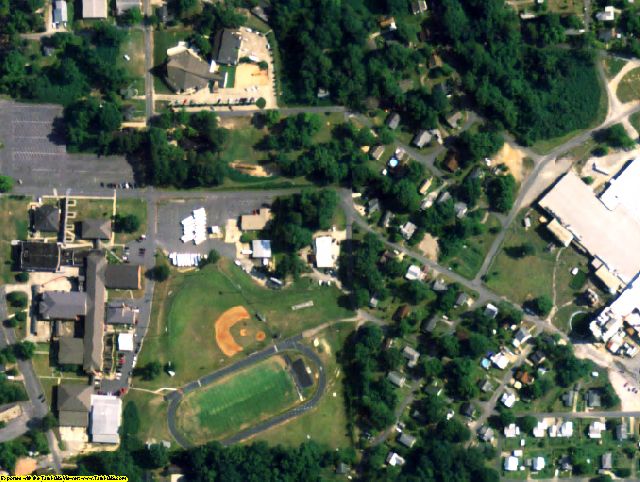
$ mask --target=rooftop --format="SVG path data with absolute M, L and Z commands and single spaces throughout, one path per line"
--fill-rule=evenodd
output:
M 81 226 L 81 238 L 87 240 L 109 240 L 111 236 L 111 221 L 109 220 L 90 219 L 82 221 Z
M 210 81 L 215 80 L 219 80 L 220 76 L 210 71 L 210 65 L 189 49 L 185 49 L 174 55 L 169 56 L 166 67 L 167 73 L 166 80 L 170 87 L 177 92 L 182 92 L 192 90 L 200 90 L 208 86 Z
M 82 0 L 82 12 L 83 18 L 107 18 L 107 0 Z
M 238 63 L 240 50 L 242 43 L 242 39 L 239 32 L 225 28 L 218 32 L 214 38 L 213 49 L 214 58 L 218 64 L 235 65 Z
M 83 367 L 85 371 L 90 373 L 102 370 L 103 340 L 106 293 L 104 282 L 104 273 L 106 266 L 106 260 L 102 252 L 93 252 L 86 258 L 86 289 L 88 304 L 87 314 L 85 318 L 84 329 L 84 358 Z
M 33 210 L 33 226 L 34 230 L 42 232 L 57 232 L 60 228 L 60 209 L 54 205 L 44 205 Z M 56 3 L 64 3 L 66 12 L 66 2 L 62 1 Z M 67 21 L 66 20 L 59 20 L 61 21 Z
M 91 395 L 91 426 L 90 431 L 93 443 L 108 443 L 115 444 L 119 443 L 119 438 L 118 431 L 120 426 L 121 420 L 122 400 L 118 397 L 106 395 Z
M 20 244 L 20 266 L 22 271 L 49 271 L 54 272 L 59 271 L 61 259 L 61 246 L 55 243 L 50 243 L 23 241 Z
M 75 320 L 79 317 L 85 315 L 87 311 L 87 301 L 86 294 L 81 292 L 44 291 L 38 306 L 40 315 L 44 320 Z
M 261 230 L 265 228 L 267 224 L 271 217 L 271 210 L 268 208 L 261 208 L 257 213 L 253 214 L 245 215 L 241 216 L 241 223 L 240 223 L 242 231 L 255 230 Z
M 140 265 L 132 264 L 110 264 L 106 266 L 105 273 L 105 287 L 111 289 L 134 290 L 141 289 L 142 268 Z
M 329 236 L 321 236 L 314 240 L 316 263 L 317 268 L 333 268 L 335 265 L 335 260 L 333 252 L 333 239 Z
M 67 337 L 60 337 L 58 347 L 58 363 L 65 365 L 82 365 L 83 361 L 84 347 L 83 338 Z

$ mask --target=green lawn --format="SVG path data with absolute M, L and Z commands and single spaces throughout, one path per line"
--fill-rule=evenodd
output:
M 636 113 L 630 116 L 629 120 L 633 127 L 639 132 L 640 132 L 640 112 L 636 112 Z
M 279 356 L 275 356 L 213 385 L 196 391 L 185 397 L 178 409 L 177 423 L 183 433 L 194 443 L 203 443 L 230 435 L 284 411 L 295 404 L 299 400 L 293 380 L 285 368 L 284 361 Z
M 133 389 L 128 392 L 123 401 L 125 405 L 130 402 L 134 403 L 137 407 L 140 421 L 137 437 L 140 441 L 144 442 L 149 439 L 164 440 L 172 441 L 167 425 L 167 404 L 164 400 L 162 395 L 158 395 Z
M 552 296 L 552 282 L 555 259 L 557 252 L 548 252 L 545 248 L 553 240 L 544 227 L 538 223 L 538 211 L 531 211 L 530 216 L 533 226 L 526 231 L 523 226 L 524 212 L 519 215 L 514 223 L 510 226 L 503 245 L 488 271 L 486 282 L 489 288 L 507 297 L 516 303 L 521 304 L 528 299 L 544 295 Z M 523 243 L 531 243 L 535 248 L 535 255 L 521 258 L 513 256 L 512 250 L 523 245 Z
M 603 61 L 606 75 L 610 79 L 614 78 L 622 69 L 626 65 L 627 61 L 623 59 L 614 57 L 605 57 Z
M 640 99 L 640 68 L 635 68 L 626 74 L 619 83 L 616 94 L 619 100 L 624 103 Z
M 220 65 L 219 71 L 221 74 L 225 72 L 227 73 L 227 77 L 225 83 L 224 88 L 234 88 L 235 82 L 236 66 L 232 66 Z
M 253 127 L 249 119 L 233 119 L 233 128 L 228 130 L 229 136 L 222 154 L 222 159 L 226 162 L 240 161 L 244 162 L 253 163 L 263 160 L 267 157 L 265 153 L 257 150 L 253 147 L 267 134 L 267 131 Z
M 315 350 L 323 361 L 327 378 L 327 387 L 324 396 L 315 408 L 295 419 L 264 432 L 246 442 L 264 441 L 272 445 L 281 444 L 287 446 L 296 447 L 309 439 L 329 447 L 342 449 L 351 446 L 352 442 L 347 431 L 347 417 L 344 398 L 343 376 L 341 368 L 336 359 L 336 354 L 342 347 L 346 339 L 355 327 L 353 323 L 337 323 L 318 334 L 319 345 Z
M 469 279 L 473 279 L 480 269 L 487 253 L 497 233 L 491 232 L 492 228 L 500 229 L 501 225 L 497 217 L 491 214 L 485 223 L 486 229 L 483 234 L 468 239 L 465 244 L 466 248 L 463 248 L 458 255 L 450 259 L 446 260 L 445 264 L 450 267 L 459 274 Z
M 0 273 L 1 278 L 4 283 L 9 283 L 14 281 L 12 270 L 13 263 L 11 241 L 20 239 L 25 240 L 28 233 L 28 219 L 29 221 L 28 208 L 29 202 L 27 198 L 23 199 L 17 196 L 5 196 L 0 199 L 0 226 L 3 226 L 0 230 L 0 258 L 1 262 Z
M 126 69 L 129 76 L 133 79 L 131 87 L 137 89 L 139 95 L 144 95 L 145 56 L 144 47 L 144 36 L 141 30 L 128 29 L 126 38 L 123 43 L 120 50 L 120 54 L 117 59 L 117 65 Z M 124 55 L 129 55 L 130 61 L 125 60 Z
M 140 221 L 140 225 L 139 229 L 132 233 L 116 233 L 115 242 L 123 244 L 137 238 L 142 234 L 146 232 L 147 214 L 147 208 L 146 201 L 141 199 L 116 199 L 116 213 L 123 215 L 134 214 Z M 77 222 L 87 219 L 108 219 L 112 218 L 113 210 L 113 201 L 110 199 L 78 199 L 76 207 L 70 207 L 70 212 L 77 212 L 76 217 L 73 221 Z
M 308 277 L 278 292 L 261 287 L 229 260 L 223 259 L 215 266 L 208 266 L 204 269 L 188 273 L 174 273 L 168 281 L 155 286 L 151 325 L 138 361 L 139 366 L 154 360 L 164 363 L 171 361 L 177 368 L 175 377 L 171 378 L 164 374 L 152 382 L 139 381 L 139 385 L 156 388 L 182 385 L 270 344 L 274 336 L 285 338 L 326 322 L 339 320 L 352 316 L 352 312 L 338 305 L 339 290 L 335 287 L 320 287 Z M 225 356 L 218 347 L 215 339 L 214 322 L 226 309 L 241 305 L 248 310 L 252 318 L 234 326 L 231 332 L 237 342 L 245 349 L 230 359 Z M 291 306 L 312 300 L 315 307 L 291 311 Z M 259 330 L 266 333 L 265 341 L 256 341 L 253 335 Z M 265 316 L 268 323 L 260 322 L 254 317 L 257 311 Z M 238 336 L 241 328 L 247 329 L 250 334 L 244 337 Z

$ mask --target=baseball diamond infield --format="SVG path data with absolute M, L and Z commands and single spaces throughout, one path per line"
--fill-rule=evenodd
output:
M 241 321 L 250 319 L 250 315 L 244 306 L 234 306 L 220 315 L 215 322 L 215 335 L 216 341 L 220 349 L 226 356 L 231 357 L 243 350 L 243 347 L 236 342 L 230 330 L 232 326 Z

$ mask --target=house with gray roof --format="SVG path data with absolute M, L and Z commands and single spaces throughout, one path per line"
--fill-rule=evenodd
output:
M 20 269 L 23 271 L 38 271 L 55 272 L 60 271 L 62 250 L 60 245 L 56 243 L 48 243 L 32 241 L 20 241 Z
M 91 219 L 82 221 L 81 226 L 81 238 L 85 240 L 109 240 L 111 237 L 111 220 L 105 220 Z
M 389 129 L 394 130 L 398 128 L 400 121 L 400 115 L 395 112 L 391 112 L 387 118 L 385 123 Z
M 417 132 L 412 141 L 413 145 L 419 148 L 423 148 L 423 147 L 431 142 L 432 136 L 428 130 L 421 130 Z
M 601 466 L 602 470 L 612 470 L 613 468 L 613 463 L 612 454 L 611 452 L 607 452 L 602 455 L 601 462 Z
M 58 346 L 58 363 L 62 365 L 83 365 L 84 349 L 84 343 L 82 338 L 78 338 L 67 336 L 59 337 Z
M 586 397 L 587 405 L 590 408 L 598 408 L 602 407 L 601 396 L 598 390 L 590 389 L 587 393 Z
M 108 264 L 105 269 L 105 280 L 104 278 L 105 287 L 109 289 L 134 290 L 139 290 L 142 286 L 142 269 L 141 265 L 131 264 Z
M 106 314 L 106 323 L 109 325 L 131 325 L 135 324 L 136 318 L 136 311 L 125 303 L 120 301 L 116 301 L 107 303 Z
M 218 64 L 229 65 L 237 65 L 239 58 L 240 49 L 242 44 L 242 38 L 239 32 L 231 29 L 226 28 L 217 32 L 213 44 L 213 58 Z
M 400 373 L 395 371 L 392 371 L 387 374 L 387 379 L 394 385 L 400 388 L 403 387 L 406 380 L 406 377 Z
M 43 205 L 32 210 L 32 225 L 34 231 L 45 232 L 58 232 L 60 228 L 60 209 L 55 205 Z
M 91 396 L 93 392 L 92 386 L 78 383 L 70 383 L 62 382 L 57 389 L 57 403 L 59 422 L 60 426 L 67 427 L 88 427 L 89 423 L 89 413 L 91 401 Z
M 41 299 L 38 305 L 41 318 L 45 320 L 77 320 L 80 316 L 84 316 L 87 311 L 87 298 L 85 293 L 79 292 L 45 291 L 42 295 Z
M 408 448 L 412 448 L 415 444 L 417 439 L 416 438 L 416 437 L 411 435 L 404 432 L 398 437 L 398 442 Z

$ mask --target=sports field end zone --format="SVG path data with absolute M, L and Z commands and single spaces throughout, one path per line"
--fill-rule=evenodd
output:
M 277 355 L 211 385 L 193 392 L 185 397 L 177 410 L 177 424 L 184 435 L 194 443 L 198 444 L 226 437 L 285 411 L 300 402 L 293 379 L 286 369 L 285 363 L 281 356 Z
M 176 375 L 170 378 L 165 372 L 153 381 L 137 381 L 137 385 L 146 388 L 179 387 L 219 368 L 239 360 L 273 342 L 274 335 L 281 340 L 322 324 L 352 317 L 354 313 L 338 305 L 340 291 L 334 287 L 319 287 L 315 281 L 305 278 L 287 288 L 277 291 L 261 287 L 229 260 L 222 258 L 216 266 L 209 265 L 200 270 L 188 273 L 173 272 L 168 282 L 157 284 L 155 288 L 150 328 L 138 360 L 138 367 L 157 360 L 163 364 L 171 361 L 175 368 Z M 249 319 L 239 321 L 230 327 L 231 336 L 244 349 L 232 357 L 226 357 L 216 342 L 215 323 L 222 314 L 233 307 L 244 307 L 251 314 Z M 314 307 L 293 311 L 291 306 L 313 300 Z M 256 317 L 257 312 L 264 316 L 268 322 L 259 321 Z M 266 334 L 265 340 L 260 341 L 259 330 Z
M 342 370 L 336 359 L 338 353 L 342 348 L 345 341 L 355 328 L 357 324 L 350 322 L 342 322 L 334 324 L 316 335 L 317 347 L 311 338 L 307 344 L 316 352 L 323 362 L 327 379 L 327 384 L 325 392 L 317 406 L 296 418 L 272 428 L 243 442 L 247 444 L 260 441 L 264 441 L 271 445 L 282 445 L 290 447 L 297 447 L 302 443 L 310 440 L 337 449 L 351 448 L 353 444 L 347 428 L 348 423 L 344 395 L 344 379 Z

